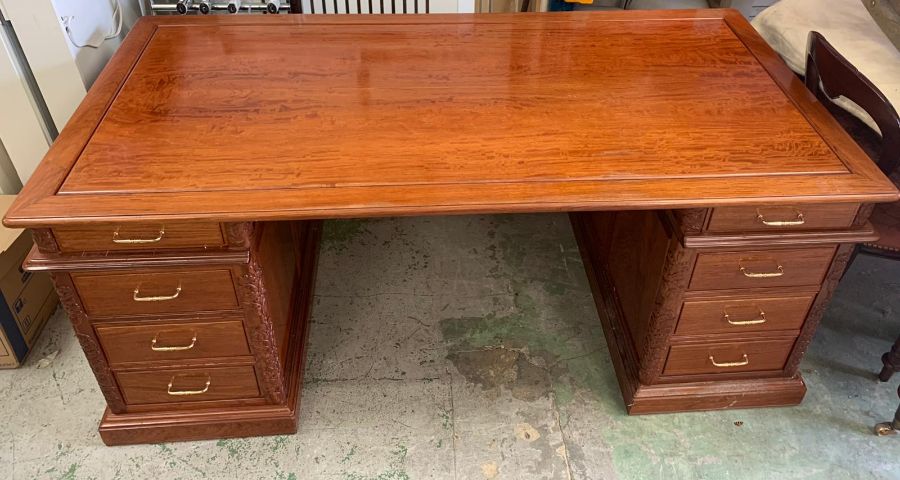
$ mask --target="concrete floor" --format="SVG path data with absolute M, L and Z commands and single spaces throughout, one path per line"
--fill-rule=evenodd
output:
M 873 378 L 881 355 L 900 331 L 900 263 L 860 256 L 844 281 L 802 367 L 810 391 L 800 407 L 635 417 L 626 416 L 567 216 L 541 215 L 445 217 L 328 222 L 319 271 L 299 434 L 287 436 L 106 448 L 95 431 L 104 403 L 63 313 L 56 313 L 24 369 L 0 372 L 0 478 L 25 479 L 331 479 L 366 480 L 441 479 L 701 479 L 900 478 L 900 437 L 875 437 L 871 425 L 893 415 L 898 380 L 882 385 Z

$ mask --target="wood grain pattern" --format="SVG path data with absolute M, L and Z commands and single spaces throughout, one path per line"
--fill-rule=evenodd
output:
M 132 250 L 153 251 L 180 248 L 220 248 L 225 244 L 220 224 L 196 222 L 168 222 L 170 223 L 130 224 L 103 224 L 60 226 L 51 229 L 62 252 L 67 253 Z M 146 243 L 117 243 L 113 240 L 153 240 L 157 237 L 158 241 Z
M 252 366 L 236 366 L 232 367 L 215 367 L 170 369 L 159 369 L 140 371 L 117 372 L 116 377 L 128 405 L 179 402 L 198 402 L 212 400 L 221 400 L 259 397 L 259 391 Z M 201 393 L 186 395 L 174 395 L 179 392 L 201 392 Z
M 683 344 L 673 345 L 670 349 L 663 373 L 668 375 L 718 374 L 725 373 L 767 371 L 780 371 L 784 366 L 794 344 L 795 336 L 780 340 L 753 341 L 733 342 L 724 342 L 704 344 Z M 720 364 L 734 363 L 734 366 L 715 366 L 714 361 Z
M 734 11 L 637 13 L 633 12 L 509 15 L 443 15 L 433 18 L 314 19 L 302 16 L 206 17 L 188 21 L 161 16 L 142 19 L 87 99 L 8 215 L 7 225 L 28 227 L 72 223 L 196 220 L 249 221 L 404 214 L 608 209 L 895 200 L 898 193 L 807 92 L 800 91 L 755 32 Z M 203 142 L 181 142 L 185 128 L 208 138 Z M 187 50 L 202 49 L 213 54 L 192 56 Z M 298 46 L 272 50 L 270 44 Z M 290 136 L 270 135 L 288 128 Z M 567 44 L 563 51 L 547 46 Z
M 188 313 L 199 311 L 237 310 L 238 304 L 230 269 L 199 269 L 174 268 L 170 269 L 143 269 L 126 272 L 72 273 L 73 281 L 82 299 L 86 312 L 92 316 L 112 316 L 166 313 Z M 135 301 L 134 296 L 142 298 L 155 296 L 170 297 L 177 293 L 177 297 L 158 301 Z
M 723 207 L 714 209 L 707 230 L 714 233 L 725 232 L 746 232 L 787 231 L 848 228 L 852 226 L 854 219 L 859 208 L 859 204 L 824 204 L 820 205 L 794 206 L 789 205 L 771 206 L 757 206 Z M 793 222 L 795 225 L 770 225 L 774 222 Z
M 693 299 L 685 302 L 674 335 L 690 335 L 724 333 L 739 333 L 744 334 L 763 331 L 791 330 L 799 333 L 815 295 L 810 293 L 791 296 L 771 292 L 766 296 L 744 298 L 731 296 L 723 298 Z
M 109 363 L 113 367 L 127 363 L 169 360 L 184 360 L 239 356 L 250 354 L 242 322 L 238 319 L 222 321 L 183 321 L 175 323 L 149 322 L 123 322 L 99 324 L 94 327 Z M 189 347 L 181 350 L 165 350 L 166 347 Z
M 712 290 L 734 288 L 748 288 L 816 285 L 821 282 L 830 264 L 836 247 L 831 246 L 797 249 L 780 249 L 716 252 L 702 252 L 698 256 L 690 284 L 691 290 Z M 775 275 L 782 273 L 778 276 L 758 278 L 751 275 Z
M 607 265 L 608 273 L 614 283 L 619 286 L 618 291 L 624 318 L 629 329 L 636 350 L 639 354 L 652 351 L 649 328 L 651 324 L 650 318 L 654 313 L 655 301 L 664 277 L 664 270 L 672 241 L 668 236 L 656 212 L 651 211 L 617 212 L 610 230 L 601 233 L 601 237 L 610 237 L 609 254 L 602 258 Z M 602 218 L 610 214 L 598 213 L 589 218 L 602 222 Z

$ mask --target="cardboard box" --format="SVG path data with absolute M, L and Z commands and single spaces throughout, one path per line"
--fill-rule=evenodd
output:
M 58 298 L 48 274 L 27 272 L 22 269 L 22 264 L 33 244 L 30 233 L 19 229 L 9 229 L 0 225 L 0 295 L 3 299 L 0 303 L 0 368 L 14 368 L 19 366 L 35 343 L 46 322 L 56 309 Z M 0 195 L 0 216 L 4 215 L 15 198 L 10 195 Z

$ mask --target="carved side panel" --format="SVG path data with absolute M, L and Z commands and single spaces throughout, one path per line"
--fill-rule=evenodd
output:
M 59 247 L 50 229 L 32 229 L 31 232 L 35 244 L 42 253 L 59 253 Z
M 800 363 L 807 349 L 838 284 L 846 269 L 850 258 L 855 248 L 855 244 L 843 244 L 838 247 L 830 268 L 818 294 L 815 299 L 785 367 L 785 373 L 792 376 L 797 372 Z
M 261 374 L 263 381 L 262 389 L 267 400 L 276 404 L 285 402 L 286 396 L 286 389 L 282 366 L 279 358 L 278 345 L 268 303 L 267 294 L 264 282 L 262 269 L 255 258 L 251 258 L 239 280 L 241 304 L 245 312 L 245 323 L 248 334 L 250 347 L 254 356 L 256 369 Z
M 253 223 L 249 222 L 241 222 L 237 223 L 224 223 L 224 229 L 227 247 L 234 249 L 246 249 L 250 247 L 253 229 Z
M 56 288 L 59 298 L 67 313 L 76 335 L 110 409 L 114 413 L 125 413 L 125 403 L 114 376 L 91 325 L 81 305 L 80 299 L 68 274 L 60 273 L 51 273 L 51 278 Z
M 678 241 L 672 241 L 667 255 L 660 287 L 657 293 L 653 312 L 651 316 L 646 341 L 640 356 L 639 378 L 641 383 L 648 385 L 654 383 L 662 371 L 668 350 L 668 340 L 673 333 L 679 316 L 682 303 L 682 296 L 688 287 L 696 257 L 696 250 L 683 248 Z

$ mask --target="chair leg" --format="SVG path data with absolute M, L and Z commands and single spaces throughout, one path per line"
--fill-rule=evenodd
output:
M 875 425 L 874 429 L 874 433 L 880 436 L 891 435 L 895 435 L 900 429 L 900 405 L 895 413 L 893 421 L 880 423 Z M 898 386 L 898 397 L 900 397 L 900 386 Z
M 883 368 L 879 374 L 879 380 L 883 382 L 889 381 L 894 372 L 900 371 L 900 338 L 899 336 L 889 352 L 885 353 L 882 357 Z

